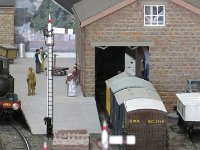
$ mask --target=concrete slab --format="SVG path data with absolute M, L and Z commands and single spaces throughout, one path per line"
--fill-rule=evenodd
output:
M 54 88 L 54 118 L 53 122 L 54 134 L 58 130 L 67 130 L 86 129 L 90 133 L 100 133 L 101 131 L 100 124 L 97 111 L 96 103 L 94 97 L 84 97 L 81 90 L 80 86 L 77 86 L 77 97 L 67 97 L 67 85 L 65 82 L 67 76 L 54 76 L 54 84 L 53 82 Z M 40 74 L 36 74 L 36 96 L 27 96 L 28 93 L 27 78 L 28 67 L 32 66 L 35 72 L 35 62 L 34 58 L 21 58 L 15 60 L 13 64 L 10 65 L 10 71 L 15 79 L 15 93 L 17 93 L 19 98 L 22 102 L 22 110 L 24 114 L 26 120 L 33 134 L 46 134 L 46 126 L 43 120 L 47 113 L 47 78 L 46 73 Z M 56 66 L 63 67 L 69 67 L 69 72 L 71 71 L 75 63 L 75 58 L 57 58 Z

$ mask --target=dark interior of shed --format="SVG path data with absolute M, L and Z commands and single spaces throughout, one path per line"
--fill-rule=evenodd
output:
M 148 47 L 124 46 L 101 46 L 99 47 L 95 47 L 95 97 L 99 113 L 107 114 L 106 113 L 106 85 L 105 81 L 115 76 L 121 72 L 125 71 L 125 65 L 126 61 L 125 58 L 125 54 L 129 55 L 131 57 L 135 60 L 135 74 L 137 77 L 144 78 L 144 66 L 145 54 L 144 49 L 148 49 Z
M 125 47 L 122 47 L 110 46 L 108 47 L 96 47 L 95 50 L 95 98 L 97 102 L 98 111 L 103 112 L 105 112 L 105 94 L 106 86 L 105 81 L 110 78 L 116 75 L 120 72 L 122 72 L 124 71 L 125 59 L 124 54 L 125 56 Z

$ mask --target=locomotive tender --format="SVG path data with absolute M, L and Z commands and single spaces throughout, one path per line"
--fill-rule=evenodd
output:
M 21 102 L 18 98 L 17 94 L 14 93 L 14 78 L 10 75 L 9 68 L 9 63 L 10 63 L 8 58 L 0 56 L 0 118 L 7 118 L 11 119 L 14 112 L 21 109 Z
M 110 92 L 105 96 L 109 96 L 106 103 L 107 104 L 106 108 L 111 107 L 107 110 L 109 114 L 109 120 L 112 125 L 112 134 L 119 135 L 136 135 L 136 144 L 131 146 L 120 146 L 121 149 L 132 150 L 136 149 L 145 150 L 151 150 L 156 149 L 163 150 L 167 149 L 168 143 L 167 120 L 167 112 L 165 107 L 160 97 L 151 83 L 145 80 L 130 75 L 126 73 L 122 73 L 106 81 L 107 87 L 107 93 L 110 88 Z

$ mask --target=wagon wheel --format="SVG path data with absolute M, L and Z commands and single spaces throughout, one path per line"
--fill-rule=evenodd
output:
M 188 133 L 189 139 L 192 139 L 193 137 L 193 128 L 189 128 Z
M 64 75 L 67 75 L 67 71 L 65 69 L 64 71 Z
M 177 126 L 179 126 L 180 130 L 183 130 L 181 131 L 186 132 L 187 128 L 187 123 L 185 122 L 184 121 L 180 115 L 179 113 L 178 116 Z
M 181 119 L 180 115 L 178 115 L 178 119 L 177 124 L 179 127 L 182 125 L 182 117 Z
M 63 76 L 65 75 L 63 71 L 60 71 L 60 75 Z
M 187 123 L 183 121 L 181 125 L 183 133 L 187 133 L 187 127 L 188 127 Z
M 12 64 L 13 64 L 14 60 L 15 59 L 9 59 L 9 63 Z
M 190 139 L 192 139 L 193 133 L 193 125 L 190 123 L 188 123 L 187 129 L 187 133 Z

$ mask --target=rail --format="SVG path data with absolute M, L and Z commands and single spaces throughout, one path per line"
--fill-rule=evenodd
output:
M 12 123 L 10 123 L 12 127 L 16 130 L 21 137 L 21 138 L 24 142 L 27 148 L 27 150 L 31 150 L 30 145 L 28 142 L 28 141 L 21 131 L 19 131 L 19 129 Z
M 191 139 L 185 134 L 184 134 L 186 138 L 186 140 L 190 146 L 191 146 L 192 150 L 199 150 L 197 148 Z
M 0 137 L 0 148 L 1 150 L 5 150 L 5 147 L 2 139 Z

